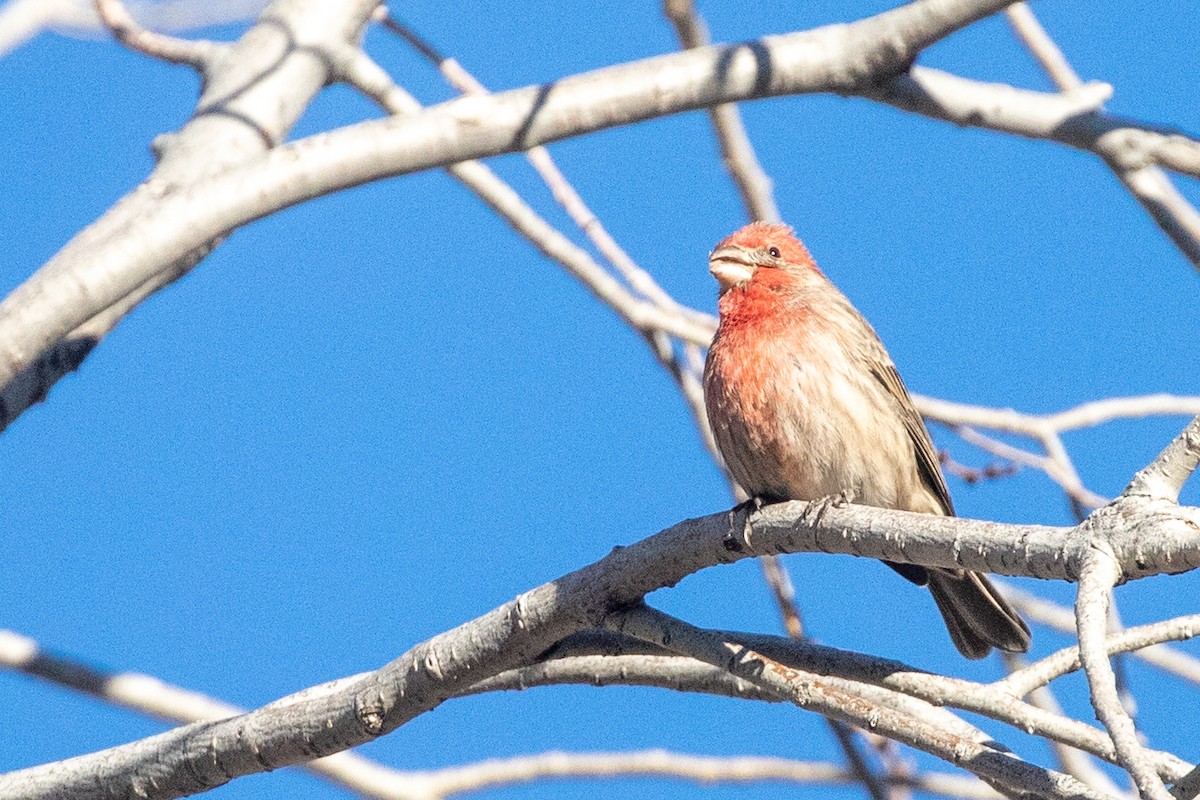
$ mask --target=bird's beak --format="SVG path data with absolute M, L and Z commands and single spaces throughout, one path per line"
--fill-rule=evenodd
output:
M 717 249 L 710 255 L 709 264 L 709 270 L 719 283 L 722 292 L 735 287 L 743 285 L 751 280 L 754 272 L 754 267 L 746 252 L 740 248 L 732 246 L 728 246 Z

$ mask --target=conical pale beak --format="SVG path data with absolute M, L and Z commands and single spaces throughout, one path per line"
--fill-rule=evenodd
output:
M 718 282 L 722 291 L 745 284 L 751 280 L 754 272 L 754 267 L 748 260 L 745 253 L 738 248 L 726 247 L 715 251 L 710 255 L 709 270 Z

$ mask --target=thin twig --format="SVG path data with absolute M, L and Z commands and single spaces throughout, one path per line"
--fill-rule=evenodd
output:
M 556 200 L 608 261 L 615 267 L 634 289 L 653 302 L 666 309 L 702 319 L 708 316 L 681 305 L 656 282 L 651 274 L 638 265 L 608 232 L 574 187 L 557 166 L 545 147 L 537 146 L 526 151 L 527 158 L 542 178 Z M 455 59 L 444 55 L 415 31 L 381 7 L 376 17 L 386 28 L 401 37 L 435 66 L 450 85 L 464 94 L 486 95 L 491 92 Z
M 1070 65 L 1061 50 L 1048 34 L 1025 2 L 1018 2 L 1008 7 L 1005 11 L 1006 16 L 1016 34 L 1039 63 L 1061 92 L 1069 92 L 1082 87 L 1083 83 Z
M 659 306 L 632 294 L 589 255 L 559 232 L 527 204 L 518 193 L 479 161 L 466 161 L 446 167 L 448 172 L 467 186 L 542 253 L 564 267 L 633 328 L 644 333 L 662 331 L 686 340 L 708 345 L 713 329 L 709 324 Z M 399 115 L 416 113 L 421 107 L 415 99 L 391 80 L 390 76 L 359 49 L 348 48 L 330 55 L 339 79 L 357 88 L 390 113 Z
M 890 800 L 891 795 L 885 777 L 876 773 L 869 762 L 858 738 L 858 729 L 843 721 L 825 717 L 826 723 L 846 759 L 850 772 L 872 800 Z
M 1095 150 L 1106 162 L 1134 197 L 1192 263 L 1200 268 L 1200 214 L 1174 185 L 1164 171 L 1150 159 L 1137 141 L 1122 133 L 1097 137 Z M 1032 10 L 1024 2 L 1006 8 L 1008 18 L 1018 36 L 1062 93 L 1067 94 L 1080 92 L 1085 87 L 1064 55 L 1038 21 Z
M 771 555 L 761 557 L 759 560 L 765 579 L 775 601 L 786 631 L 789 636 L 796 639 L 805 639 L 803 619 L 795 600 L 795 590 L 789 574 L 779 557 Z
M 753 756 L 724 757 L 702 756 L 659 750 L 636 752 L 606 753 L 575 753 L 551 752 L 530 756 L 491 760 L 424 773 L 416 773 L 426 784 L 431 798 L 555 777 L 615 778 L 636 775 L 687 779 L 703 784 L 773 781 L 800 784 L 846 784 L 855 781 L 854 776 L 841 767 L 828 763 Z M 983 800 L 999 800 L 999 795 L 977 780 L 949 774 L 929 772 L 905 777 L 899 784 L 935 795 Z
M 1077 474 L 1069 461 L 1065 467 L 1060 460 L 1049 456 L 1041 456 L 1005 443 L 983 434 L 967 426 L 955 426 L 951 429 L 963 440 L 997 456 L 1018 464 L 1031 467 L 1043 472 L 1057 484 L 1071 500 L 1090 508 L 1096 508 L 1108 503 L 1107 499 L 1091 491 L 1081 483 Z M 1060 457 L 1065 457 L 1065 450 Z
M 938 454 L 940 464 L 944 472 L 958 478 L 968 485 L 1013 476 L 1021 466 L 1005 459 L 1002 463 L 990 463 L 982 467 L 972 467 L 955 460 L 946 450 L 940 450 Z
M 1082 519 L 1088 510 L 1105 504 L 1107 499 L 1087 488 L 1082 482 L 1061 439 L 1062 432 L 1095 426 L 1118 419 L 1200 414 L 1200 397 L 1157 394 L 1137 397 L 1111 398 L 1090 402 L 1059 412 L 1044 415 L 1028 414 L 1009 409 L 975 406 L 914 394 L 914 402 L 926 420 L 948 426 L 965 441 L 1003 459 L 1042 471 L 1063 490 L 1077 519 Z M 984 428 L 1029 437 L 1041 445 L 1045 454 L 1038 454 L 997 440 L 973 429 Z
M 1174 502 L 1178 500 L 1179 493 L 1184 484 L 1200 464 L 1200 416 L 1196 416 L 1183 430 L 1146 468 L 1138 472 L 1123 494 L 1148 496 Z
M 1200 397 L 1162 394 L 1108 398 L 1087 402 L 1066 410 L 1047 415 L 1041 418 L 1049 426 L 1060 433 L 1087 427 L 1092 427 L 1119 419 L 1132 419 L 1153 416 L 1192 416 L 1200 414 Z
M 1097 790 L 1116 796 L 1124 794 L 1093 761 L 1088 753 L 1054 740 L 1048 741 L 1062 770 Z M 1065 715 L 1057 699 L 1047 685 L 1042 685 L 1028 693 L 1027 700 L 1031 705 L 1057 715 Z M 1012 653 L 1000 653 L 1007 672 L 1011 675 L 1028 666 L 1023 655 Z
M 1007 581 L 993 581 L 1021 615 L 1029 621 L 1042 624 L 1073 636 L 1077 633 L 1074 611 L 1037 595 L 1021 590 Z M 1121 650 L 1169 674 L 1200 686 L 1200 660 L 1167 645 L 1151 643 L 1148 639 L 1131 639 L 1137 645 Z M 1110 649 L 1115 641 L 1126 641 L 1132 632 L 1139 632 L 1137 636 L 1150 636 L 1153 629 L 1165 632 L 1159 641 L 1182 641 L 1193 637 L 1193 631 L 1200 631 L 1200 615 L 1178 617 L 1149 625 L 1125 630 L 1120 637 L 1109 637 Z M 1073 669 L 1079 667 L 1076 657 Z M 1069 648 L 1064 653 L 1074 650 Z
M 127 10 L 121 0 L 94 0 L 96 10 L 102 22 L 119 42 L 127 47 L 150 57 L 177 64 L 188 65 L 204 73 L 221 47 L 215 43 L 205 40 L 191 40 L 150 31 L 140 25 Z
M 781 217 L 773 195 L 773 183 L 762 167 L 747 134 L 736 104 L 721 104 L 708 109 L 718 141 L 724 165 L 737 186 L 751 220 L 778 222 Z M 664 0 L 664 13 L 675 28 L 682 47 L 692 49 L 709 44 L 707 26 L 691 0 Z
M 857 730 L 846 723 L 838 720 L 826 718 L 828 726 L 845 757 L 851 771 L 858 779 L 872 800 L 889 800 L 890 795 L 889 788 L 884 779 L 873 769 L 856 736 Z M 766 582 L 771 590 L 788 635 L 793 639 L 802 640 L 806 638 L 800 610 L 796 603 L 794 587 L 785 566 L 777 556 L 765 556 L 759 559 Z
M 845 684 L 784 665 L 761 653 L 643 606 L 639 606 L 606 618 L 606 623 L 610 628 L 726 669 L 740 678 L 768 687 L 803 708 L 853 724 L 868 726 L 884 735 L 966 768 L 1002 791 L 1038 794 L 1045 797 L 1103 798 L 1107 796 L 1089 788 L 1072 777 L 1024 762 L 1001 750 L 950 734 L 918 717 L 899 712 L 851 693 Z

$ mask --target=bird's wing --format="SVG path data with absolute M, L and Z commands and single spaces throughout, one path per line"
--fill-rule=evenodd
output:
M 896 406 L 914 447 L 918 469 L 924 482 L 941 504 L 946 515 L 953 516 L 954 512 L 952 501 L 940 467 L 939 459 L 929 434 L 903 382 L 890 358 L 880 343 L 878 352 L 870 359 L 870 371 L 896 401 Z

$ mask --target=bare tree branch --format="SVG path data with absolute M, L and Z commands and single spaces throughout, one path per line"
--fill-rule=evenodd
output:
M 139 25 L 120 0 L 94 0 L 96 10 L 102 22 L 119 42 L 125 46 L 151 57 L 172 63 L 192 66 L 202 73 L 206 71 L 221 48 L 212 42 L 203 40 L 190 40 L 156 33 Z
M 903 109 L 960 124 L 993 129 L 1031 138 L 1052 140 L 1090 151 L 1103 158 L 1193 265 L 1200 268 L 1200 216 L 1174 187 L 1156 164 L 1200 178 L 1200 142 L 1178 132 L 1107 114 L 1101 107 L 1111 94 L 1111 87 L 1104 84 L 1086 84 L 1056 100 L 1005 85 L 977 82 L 921 67 L 913 67 L 908 74 L 883 85 L 875 98 Z
M 738 109 L 735 104 L 722 104 L 708 109 L 717 138 L 724 165 L 737 186 L 751 220 L 778 222 L 781 218 L 773 193 L 773 183 L 762 167 L 747 134 Z M 707 27 L 692 0 L 664 0 L 664 13 L 675 28 L 680 43 L 686 50 L 706 46 L 710 43 Z
M 145 211 L 168 197 L 178 197 L 180 190 L 232 165 L 258 158 L 269 144 L 281 140 L 307 104 L 325 85 L 329 77 L 323 63 L 293 49 L 296 42 L 345 43 L 356 39 L 373 4 L 370 0 L 340 0 L 312 8 L 298 0 L 277 0 L 271 5 L 272 23 L 257 26 L 237 43 L 224 46 L 227 57 L 210 63 L 196 115 L 181 131 L 158 139 L 155 147 L 162 160 L 150 179 L 74 239 L 74 252 L 86 260 L 87 253 L 108 253 L 114 265 L 124 263 L 141 242 L 129 233 L 146 220 Z M 234 225 L 230 225 L 179 248 L 173 244 L 149 256 L 156 266 L 144 270 L 120 291 L 65 323 L 65 328 L 29 350 L 16 343 L 15 330 L 0 323 L 0 351 L 23 353 L 16 361 L 5 361 L 15 368 L 0 378 L 0 430 L 45 396 L 54 382 L 74 370 L 104 335 L 145 298 L 182 276 L 203 259 Z M 87 278 L 51 266 L 39 274 L 73 287 L 65 291 L 76 297 L 89 291 L 89 283 L 107 283 L 103 266 L 82 267 Z M 33 310 L 16 299 L 11 306 L 24 311 Z M 17 329 L 25 323 L 9 320 Z
M 1098 717 L 1108 730 L 1120 762 L 1133 778 L 1141 796 L 1147 800 L 1173 800 L 1140 742 L 1134 723 L 1121 702 L 1105 641 L 1111 592 L 1121 573 L 1114 555 L 1101 545 L 1094 545 L 1084 557 L 1080 576 L 1076 607 L 1080 660 L 1087 676 L 1092 704 Z
M 1167 673 L 1200 686 L 1200 660 L 1159 643 L 1169 641 L 1182 641 L 1193 637 L 1193 631 L 1200 630 L 1200 616 L 1188 615 L 1125 630 L 1117 637 L 1109 636 L 1109 647 L 1119 647 L 1121 652 L 1127 652 Z M 1026 620 L 1048 626 L 1058 631 L 1075 635 L 1077 631 L 1074 611 L 1004 582 L 996 581 L 1002 592 Z M 1047 682 L 1060 675 L 1079 668 L 1077 655 L 1071 656 L 1071 647 L 1037 663 L 1046 664 L 1053 658 L 1064 658 L 1061 672 L 1049 670 L 1042 680 Z M 1130 645 L 1119 644 L 1128 640 Z M 1110 653 L 1119 652 L 1110 648 Z
M 1051 738 L 1048 742 L 1062 770 L 1089 786 L 1108 795 L 1120 796 L 1126 793 L 1112 781 L 1092 760 L 1088 753 Z M 1048 686 L 1042 685 L 1028 693 L 1027 699 L 1030 704 L 1039 709 L 1058 716 L 1064 716 L 1063 709 Z M 1000 653 L 1010 675 L 1027 665 L 1022 654 Z
M 884 735 L 968 769 L 1003 793 L 1032 793 L 1049 798 L 1085 797 L 1100 798 L 1106 796 L 1092 790 L 1070 776 L 1044 769 L 1020 760 L 1003 751 L 952 735 L 918 717 L 913 717 L 875 703 L 817 675 L 786 666 L 765 655 L 642 606 L 638 606 L 606 619 L 608 627 L 720 667 L 741 678 L 764 686 L 785 696 L 796 705 L 858 726 L 868 726 Z
M 545 778 L 581 777 L 606 778 L 636 775 L 679 778 L 704 784 L 773 781 L 801 784 L 845 784 L 854 782 L 856 777 L 834 764 L 763 757 L 711 757 L 654 750 L 642 752 L 612 753 L 572 753 L 552 752 L 532 756 L 493 760 L 420 774 L 428 786 L 427 798 L 433 799 L 492 787 L 530 782 Z M 945 773 L 924 773 L 908 777 L 902 785 L 936 795 L 994 800 L 1000 796 L 976 780 Z
M 1005 14 L 1018 37 L 1037 60 L 1047 74 L 1062 92 L 1072 92 L 1082 87 L 1083 83 L 1073 69 L 1061 51 L 1042 26 L 1026 2 L 1018 2 L 1006 9 Z
M 1180 490 L 1200 463 L 1200 416 L 1197 416 L 1147 467 L 1137 473 L 1125 491 L 1126 495 L 1136 494 L 1171 501 L 1177 500 Z
M 102 753 L 0 776 L 0 797 L 94 797 L 133 786 L 145 788 L 149 797 L 176 797 L 222 784 L 234 777 L 325 756 L 388 732 L 482 680 L 527 663 L 572 632 L 601 625 L 614 608 L 620 608 L 703 567 L 753 555 L 728 550 L 728 514 L 721 513 L 683 523 L 639 543 L 620 549 L 593 565 L 523 595 L 480 618 L 434 638 L 352 685 L 310 690 L 233 719 L 193 725 Z M 1097 512 L 1077 529 L 991 523 L 853 506 L 828 508 L 815 520 L 808 503 L 785 503 L 766 507 L 751 518 L 751 543 L 758 553 L 817 551 L 850 553 L 903 562 L 1068 579 L 1078 575 L 1084 554 L 1095 540 L 1109 542 L 1124 578 L 1179 572 L 1200 563 L 1199 512 L 1140 497 L 1127 497 Z M 980 769 L 1000 781 L 1008 768 L 986 759 Z
M 259 55 L 248 63 L 271 59 L 265 73 L 260 69 L 250 90 L 241 71 L 233 87 L 220 74 L 208 83 L 200 108 L 221 104 L 220 121 L 255 119 L 257 124 L 238 128 L 256 138 L 255 159 L 246 164 L 237 147 L 221 157 L 200 161 L 183 157 L 196 154 L 182 147 L 167 148 L 168 157 L 147 183 L 74 240 L 0 305 L 0 386 L 29 367 L 60 338 L 150 280 L 166 263 L 204 246 L 238 226 L 303 200 L 375 179 L 529 147 L 589 131 L 750 97 L 810 91 L 854 92 L 905 69 L 922 47 L 1006 5 L 1008 0 L 967 3 L 957 0 L 923 0 L 853 24 L 769 39 L 771 70 L 748 47 L 703 48 L 560 80 L 551 87 L 533 87 L 485 97 L 470 96 L 406 117 L 365 122 L 262 152 L 263 145 L 275 146 L 298 108 L 277 98 L 296 96 L 297 89 L 278 86 L 300 67 L 323 82 L 329 78 L 326 63 L 313 56 L 350 44 L 374 4 L 359 0 L 350 13 L 339 3 L 328 3 L 329 18 L 307 14 L 303 29 L 279 30 L 289 17 L 285 0 L 279 0 L 267 14 L 274 32 L 248 33 L 230 53 L 252 40 Z M 260 40 L 264 35 L 285 36 L 291 55 L 282 59 Z M 137 239 L 117 235 L 132 217 L 139 220 Z M 202 113 L 184 130 L 204 128 L 213 118 Z M 209 177 L 180 181 L 185 167 Z M 264 116 L 265 96 L 274 94 L 269 116 Z

